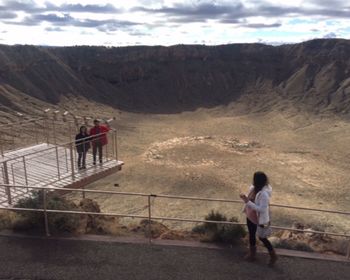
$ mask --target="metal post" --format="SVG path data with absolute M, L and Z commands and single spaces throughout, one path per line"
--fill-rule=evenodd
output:
M 68 121 L 69 135 L 69 142 L 72 142 L 73 141 L 73 137 L 72 133 L 71 124 L 69 120 Z
M 73 149 L 73 143 L 70 143 L 70 148 L 69 146 L 70 152 L 70 159 L 71 167 L 72 179 L 74 182 L 75 178 L 74 165 Z
M 45 230 L 46 236 L 50 236 L 48 220 L 47 209 L 47 204 L 46 189 L 43 189 L 43 202 L 44 212 L 44 216 Z
M 83 185 L 82 189 L 83 187 L 83 191 L 82 194 L 84 200 L 85 198 L 85 190 L 84 192 L 85 188 L 85 185 Z
M 58 179 L 60 179 L 60 171 L 59 162 L 58 147 L 57 146 L 55 147 L 56 157 L 57 169 L 58 175 Z
M 112 158 L 114 158 L 116 153 L 115 149 L 116 143 L 115 134 L 115 130 L 113 130 L 113 134 L 112 141 L 113 141 L 112 146 Z
M 13 165 L 16 163 L 12 163 L 11 166 L 12 180 L 12 184 L 15 185 L 16 185 L 15 179 L 15 175 Z M 16 189 L 15 190 L 16 192 Z
M 3 147 L 5 142 L 2 140 L 2 133 L 0 133 L 0 148 L 1 156 L 4 156 L 4 147 Z
M 106 147 L 105 150 L 105 160 L 103 160 L 107 162 L 108 160 L 108 134 L 106 134 L 107 140 L 107 144 L 104 146 Z
M 9 185 L 9 179 L 8 174 L 7 161 L 3 162 L 4 178 L 4 184 Z M 11 189 L 10 187 L 6 187 L 6 192 L 8 199 L 8 204 L 10 205 L 12 204 Z
M 15 144 L 15 140 L 16 136 L 15 138 L 15 132 L 13 132 L 12 135 L 12 146 L 13 144 L 12 148 L 14 149 L 16 145 Z
M 46 138 L 46 143 L 49 144 L 49 123 L 48 121 L 49 119 L 47 111 L 45 111 L 45 116 L 43 125 L 44 135 Z
M 113 140 L 114 138 L 113 142 L 114 140 L 114 148 L 115 154 L 115 158 L 118 162 L 118 149 L 117 144 L 118 146 L 117 139 L 117 130 L 114 130 L 114 135 Z
M 56 133 L 55 121 L 54 118 L 52 122 L 53 128 L 53 132 L 54 144 L 56 145 L 57 144 Z
M 151 222 L 151 195 L 149 195 L 148 198 L 148 230 L 149 244 L 153 243 L 152 242 L 152 237 Z
M 34 131 L 35 143 L 38 144 L 39 143 L 38 132 L 37 125 L 35 121 L 34 121 L 33 125 L 34 123 Z
M 26 165 L 25 156 L 23 156 L 23 160 L 24 172 L 25 179 L 25 183 L 28 187 L 28 182 L 27 171 Z M 27 193 L 29 190 L 27 187 Z
M 64 148 L 65 156 L 66 170 L 68 172 L 69 172 L 68 161 L 67 150 L 68 149 Z

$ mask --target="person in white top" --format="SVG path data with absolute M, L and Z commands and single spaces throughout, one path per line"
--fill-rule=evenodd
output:
M 252 186 L 250 186 L 248 195 L 240 194 L 241 199 L 245 202 L 244 211 L 247 216 L 247 224 L 249 235 L 249 252 L 245 258 L 249 261 L 254 261 L 256 257 L 256 233 L 259 225 L 261 231 L 269 227 L 270 223 L 269 203 L 272 192 L 272 188 L 269 184 L 267 175 L 263 172 L 259 171 L 254 173 Z M 275 251 L 272 246 L 267 237 L 259 237 L 259 238 L 267 249 L 270 255 L 270 259 L 269 264 L 271 267 L 276 262 L 277 258 Z

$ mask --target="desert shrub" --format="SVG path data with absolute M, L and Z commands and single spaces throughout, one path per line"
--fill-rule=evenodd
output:
M 307 244 L 303 242 L 300 242 L 292 240 L 281 240 L 278 242 L 276 242 L 275 247 L 278 248 L 293 250 L 303 251 L 308 252 L 313 252 L 314 250 Z
M 246 236 L 246 232 L 244 227 L 240 225 L 226 224 L 220 224 L 219 227 L 221 227 L 220 233 L 220 237 L 222 241 L 223 242 L 233 244 L 237 242 L 240 239 Z M 238 220 L 235 216 L 228 220 L 231 222 L 238 222 Z
M 236 243 L 239 239 L 243 238 L 246 234 L 245 228 L 240 225 L 228 224 L 204 223 L 194 227 L 192 230 L 195 233 L 203 234 L 205 237 L 202 241 L 215 242 L 220 242 L 232 244 Z M 235 217 L 233 217 L 228 220 L 226 216 L 222 213 L 211 210 L 209 214 L 205 216 L 205 220 L 212 221 L 223 221 L 238 222 L 238 219 Z
M 0 210 L 0 230 L 12 228 L 12 225 L 13 223 L 16 219 L 16 214 L 10 211 L 6 210 Z
M 55 233 L 70 232 L 74 232 L 79 225 L 79 215 L 72 214 L 56 213 L 48 213 L 48 221 L 50 232 Z M 44 229 L 44 212 L 18 211 L 22 219 L 17 226 L 15 224 L 15 229 Z M 47 209 L 54 210 L 80 210 L 74 203 L 69 201 L 63 197 L 51 193 L 47 195 Z M 40 191 L 36 191 L 32 193 L 32 196 L 25 198 L 21 199 L 16 203 L 15 207 L 22 208 L 43 209 L 43 193 Z

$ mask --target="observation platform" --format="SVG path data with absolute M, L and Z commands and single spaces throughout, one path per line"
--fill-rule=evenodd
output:
M 31 195 L 30 187 L 41 186 L 48 186 L 63 188 L 67 187 L 72 188 L 81 188 L 99 179 L 121 170 L 123 163 L 122 161 L 117 160 L 116 146 L 107 144 L 103 149 L 103 162 L 93 165 L 92 153 L 91 148 L 86 158 L 86 169 L 78 170 L 77 161 L 77 155 L 73 141 L 68 144 L 60 145 L 42 143 L 19 149 L 3 153 L 0 157 L 0 184 L 17 185 L 28 186 L 28 189 L 18 188 L 8 188 L 4 186 L 0 186 L 0 205 L 4 206 L 13 205 L 20 199 Z

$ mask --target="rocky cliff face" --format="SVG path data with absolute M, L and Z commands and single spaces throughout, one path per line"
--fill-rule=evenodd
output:
M 20 96 L 24 99 L 33 99 L 54 104 L 58 103 L 63 96 L 82 96 L 95 101 L 111 105 L 122 110 L 161 113 L 172 113 L 204 107 L 212 107 L 238 101 L 244 103 L 247 111 L 272 106 L 283 108 L 279 103 L 288 101 L 289 106 L 294 106 L 318 113 L 327 111 L 342 114 L 350 114 L 350 40 L 331 40 L 315 40 L 293 45 L 287 45 L 276 47 L 259 44 L 240 44 L 216 46 L 182 45 L 167 47 L 130 47 L 116 48 L 94 47 L 76 47 L 54 48 L 27 46 L 0 46 L 0 92 L 1 110 L 11 107 L 21 107 L 12 98 Z

